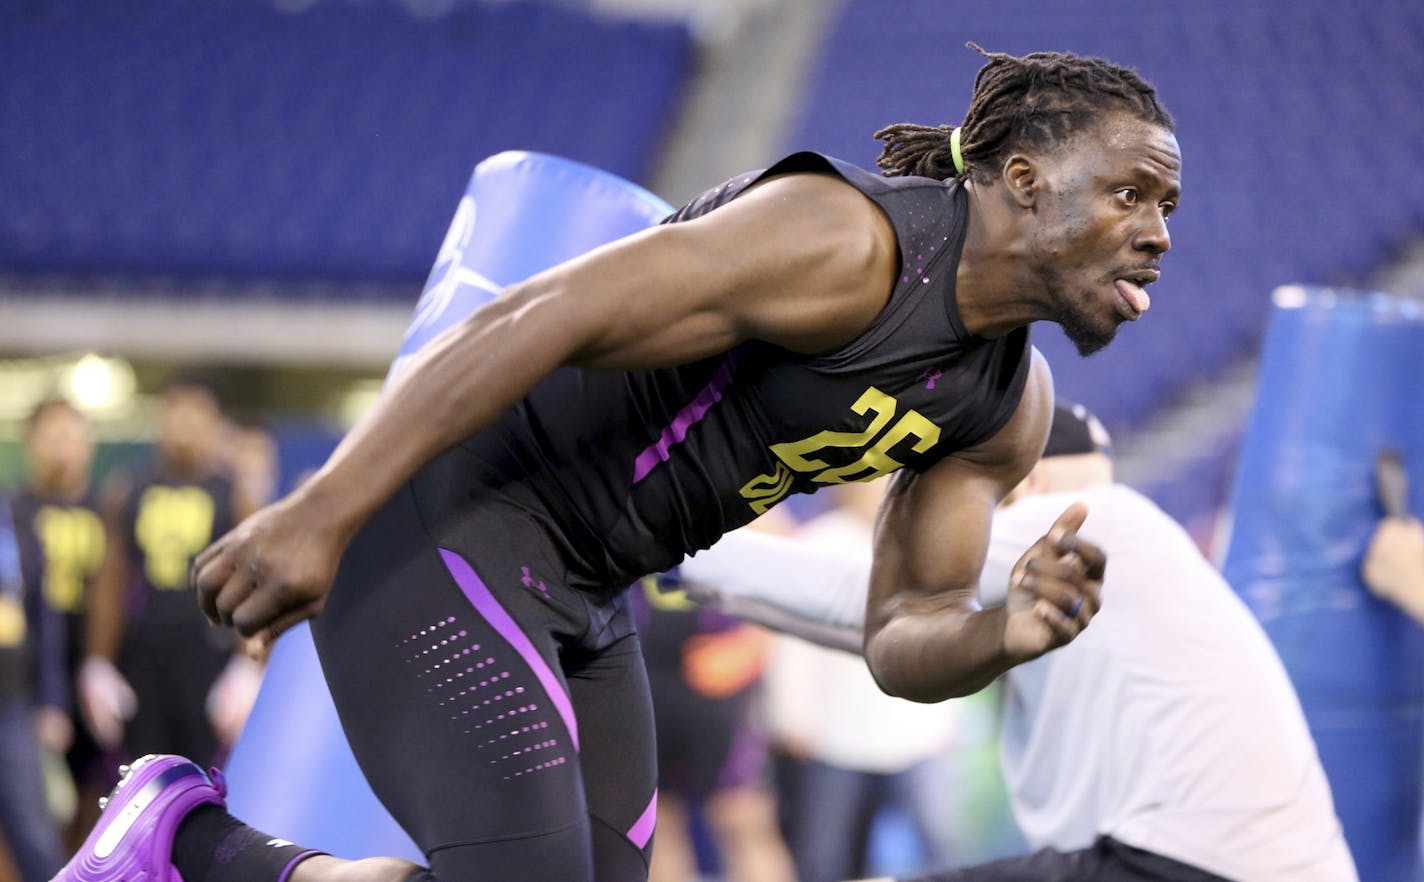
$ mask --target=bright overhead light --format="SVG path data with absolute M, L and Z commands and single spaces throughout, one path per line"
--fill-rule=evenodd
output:
M 383 381 L 375 379 L 354 381 L 342 395 L 339 406 L 340 418 L 348 429 L 373 405 L 379 396 L 383 386 Z
M 82 357 L 65 373 L 63 384 L 68 398 L 84 411 L 94 413 L 110 412 L 121 409 L 131 401 L 135 388 L 135 378 L 131 366 L 121 359 L 107 358 L 91 353 Z

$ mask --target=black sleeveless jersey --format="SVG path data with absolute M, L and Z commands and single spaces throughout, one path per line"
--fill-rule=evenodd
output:
M 30 487 L 16 495 L 13 504 L 18 532 L 42 551 L 36 586 L 47 605 L 56 612 L 68 615 L 80 615 L 85 611 L 90 583 L 97 574 L 104 555 L 105 530 L 96 499 L 91 492 L 75 503 L 42 495 Z
M 967 224 L 966 196 L 957 183 L 914 177 L 885 178 L 818 154 L 798 153 L 761 172 L 745 174 L 701 195 L 664 221 L 677 223 L 715 210 L 763 177 L 792 171 L 837 174 L 876 203 L 893 223 L 900 249 L 901 273 L 886 305 L 861 335 L 835 351 L 809 356 L 750 340 L 719 356 L 672 368 L 621 373 L 560 368 L 491 428 L 464 443 L 461 459 L 484 489 L 465 496 L 451 488 L 450 504 L 468 504 L 487 491 L 520 506 L 544 524 L 569 557 L 570 568 L 597 584 L 620 588 L 643 574 L 665 570 L 790 496 L 836 483 L 867 480 L 904 467 L 923 469 L 947 454 L 980 443 L 995 434 L 1012 416 L 1024 387 L 1030 361 L 1027 328 L 991 341 L 967 333 L 960 320 L 955 299 L 956 270 Z
M 91 492 L 76 503 L 49 497 L 28 487 L 14 498 L 15 526 L 23 541 L 36 550 L 35 560 L 27 575 L 26 591 L 36 593 L 48 609 L 64 617 L 67 637 L 67 657 L 71 670 L 75 670 L 84 653 L 84 624 L 91 586 L 103 560 L 106 535 L 97 500 Z
M 123 550 L 130 564 L 127 603 L 131 617 L 130 630 L 148 623 L 162 627 L 180 622 L 201 626 L 204 621 L 190 591 L 189 570 L 193 557 L 234 526 L 234 503 L 232 481 L 224 474 L 190 478 L 175 478 L 154 470 L 136 476 L 122 512 Z

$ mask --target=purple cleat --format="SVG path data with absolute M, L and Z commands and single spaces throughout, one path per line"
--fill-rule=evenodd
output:
M 169 755 L 147 755 L 135 761 L 132 767 L 121 767 L 121 780 L 108 797 L 101 800 L 102 815 L 81 848 L 51 882 L 184 882 L 171 862 L 171 853 L 178 826 L 194 808 L 205 804 L 224 805 L 226 789 L 221 773 L 215 769 L 210 773 L 185 758 Z

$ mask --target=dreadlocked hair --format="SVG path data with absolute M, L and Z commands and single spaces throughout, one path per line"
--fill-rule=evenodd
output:
M 1106 111 L 1124 110 L 1144 121 L 1174 130 L 1173 118 L 1158 99 L 1154 88 L 1134 71 L 1100 58 L 1053 52 L 1039 52 L 1020 57 L 986 51 L 972 41 L 966 45 L 989 59 L 976 74 L 970 108 L 960 128 L 960 150 L 966 172 L 961 176 L 954 167 L 950 140 L 954 125 L 928 126 L 904 123 L 887 126 L 873 135 L 886 143 L 877 162 L 885 176 L 917 175 L 941 179 L 961 177 L 991 178 L 1007 156 L 1017 149 L 1053 147 L 1090 125 Z

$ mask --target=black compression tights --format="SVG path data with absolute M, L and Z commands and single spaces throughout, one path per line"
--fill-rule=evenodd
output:
M 419 882 L 526 882 L 532 878 L 565 882 L 626 882 L 645 879 L 655 807 L 654 733 L 646 676 L 626 603 L 567 588 L 565 570 L 542 533 L 521 513 L 489 507 L 454 518 L 416 508 L 414 492 L 406 487 L 351 542 L 326 609 L 312 627 L 324 670 L 353 751 L 373 789 L 429 859 L 430 871 Z

